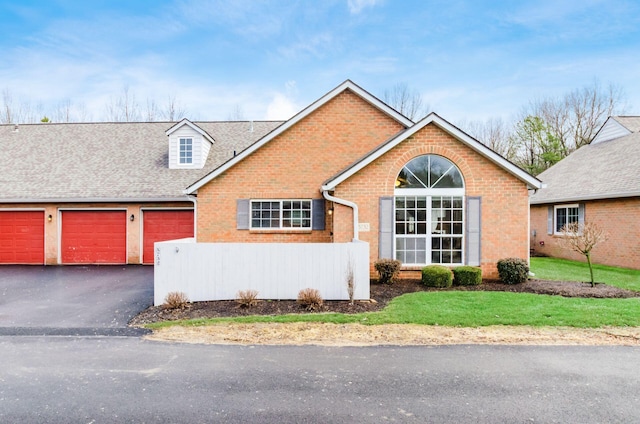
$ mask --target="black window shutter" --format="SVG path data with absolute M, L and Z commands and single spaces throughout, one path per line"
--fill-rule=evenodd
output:
M 325 230 L 325 199 L 312 199 L 312 230 Z

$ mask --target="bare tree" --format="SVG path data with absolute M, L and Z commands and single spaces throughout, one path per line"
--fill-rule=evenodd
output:
M 405 116 L 412 120 L 416 120 L 425 116 L 431 110 L 430 105 L 424 103 L 421 95 L 417 90 L 413 90 L 405 83 L 398 83 L 389 90 L 385 90 L 382 97 L 383 101 Z
M 108 121 L 117 122 L 133 122 L 139 120 L 140 116 L 140 110 L 134 93 L 130 91 L 128 86 L 124 86 L 120 95 L 116 98 L 112 98 L 106 107 Z
M 59 103 L 58 103 L 55 109 L 51 115 L 52 117 L 52 122 L 66 123 L 77 122 L 86 122 L 88 119 L 88 113 L 84 104 L 85 103 L 76 104 L 72 103 L 70 99 L 66 99 Z
M 587 223 L 580 225 L 577 221 L 564 226 L 562 229 L 563 237 L 559 239 L 559 244 L 564 248 L 581 254 L 585 256 L 589 267 L 591 281 L 591 286 L 595 287 L 592 263 L 591 260 L 591 252 L 594 247 L 607 239 L 607 235 L 600 227 L 593 223 Z
M 40 105 L 36 110 L 29 101 L 22 101 L 20 102 L 14 101 L 13 95 L 10 90 L 7 88 L 2 91 L 2 101 L 0 117 L 0 123 L 10 124 L 11 123 L 37 123 L 42 115 L 42 108 Z
M 160 113 L 157 103 L 152 99 L 147 98 L 146 105 L 146 121 L 149 122 L 154 122 L 159 117 Z
M 168 100 L 164 109 L 162 113 L 163 118 L 169 121 L 177 121 L 183 119 L 186 115 L 186 111 L 184 107 L 177 102 L 175 94 L 171 96 L 169 96 Z
M 246 120 L 244 115 L 244 111 L 240 105 L 236 104 L 233 110 L 229 113 L 228 117 L 228 121 L 242 121 Z
M 500 155 L 512 161 L 514 160 L 517 152 L 517 147 L 512 142 L 512 137 L 511 130 L 507 124 L 500 118 L 490 118 L 484 121 L 472 121 L 470 122 L 462 121 L 456 125 L 461 128 L 470 135 Z
M 608 116 L 623 113 L 625 108 L 624 103 L 625 93 L 621 88 L 612 84 L 603 89 L 597 80 L 591 85 L 574 90 L 556 98 L 551 97 L 530 102 L 522 111 L 522 118 L 529 116 L 535 116 L 540 117 L 559 142 L 562 157 L 566 156 L 578 148 L 591 142 Z

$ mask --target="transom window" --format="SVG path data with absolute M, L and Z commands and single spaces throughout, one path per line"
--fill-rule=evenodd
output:
M 395 200 L 395 226 L 394 230 L 395 246 L 395 258 L 406 264 L 424 265 L 429 264 L 463 264 L 464 210 L 464 183 L 459 169 L 448 159 L 434 155 L 425 155 L 415 158 L 404 166 L 396 179 Z
M 573 223 L 579 222 L 579 208 L 578 204 L 555 206 L 555 226 L 554 226 L 556 234 L 562 234 L 562 230 L 565 225 Z
M 179 164 L 193 164 L 193 138 L 179 138 Z
M 311 229 L 311 200 L 255 200 L 251 202 L 251 229 L 271 228 L 278 229 Z
M 444 157 L 433 155 L 424 155 L 415 158 L 405 165 L 398 176 L 395 184 L 396 188 L 431 188 L 435 189 L 456 188 L 464 188 L 462 176 L 457 167 L 450 161 Z

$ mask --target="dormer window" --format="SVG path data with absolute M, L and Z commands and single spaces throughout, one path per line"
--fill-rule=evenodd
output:
M 170 169 L 202 169 L 206 164 L 208 155 L 214 140 L 207 132 L 190 121 L 184 119 L 165 132 L 168 137 L 168 165 Z
M 193 138 L 179 138 L 179 164 L 183 165 L 193 164 Z

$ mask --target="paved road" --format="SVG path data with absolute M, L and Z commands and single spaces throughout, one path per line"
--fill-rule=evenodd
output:
M 416 422 L 449 423 L 542 422 L 547 423 L 640 422 L 640 349 L 629 347 L 518 347 L 491 346 L 377 347 L 352 348 L 322 347 L 219 346 L 166 344 L 127 337 L 0 337 L 0 422 L 137 422 L 172 423 L 180 422 L 343 423 Z
M 140 311 L 151 305 L 153 301 L 153 267 L 132 266 L 0 266 L 0 335 L 133 335 L 140 334 L 139 330 L 126 328 L 128 321 Z

